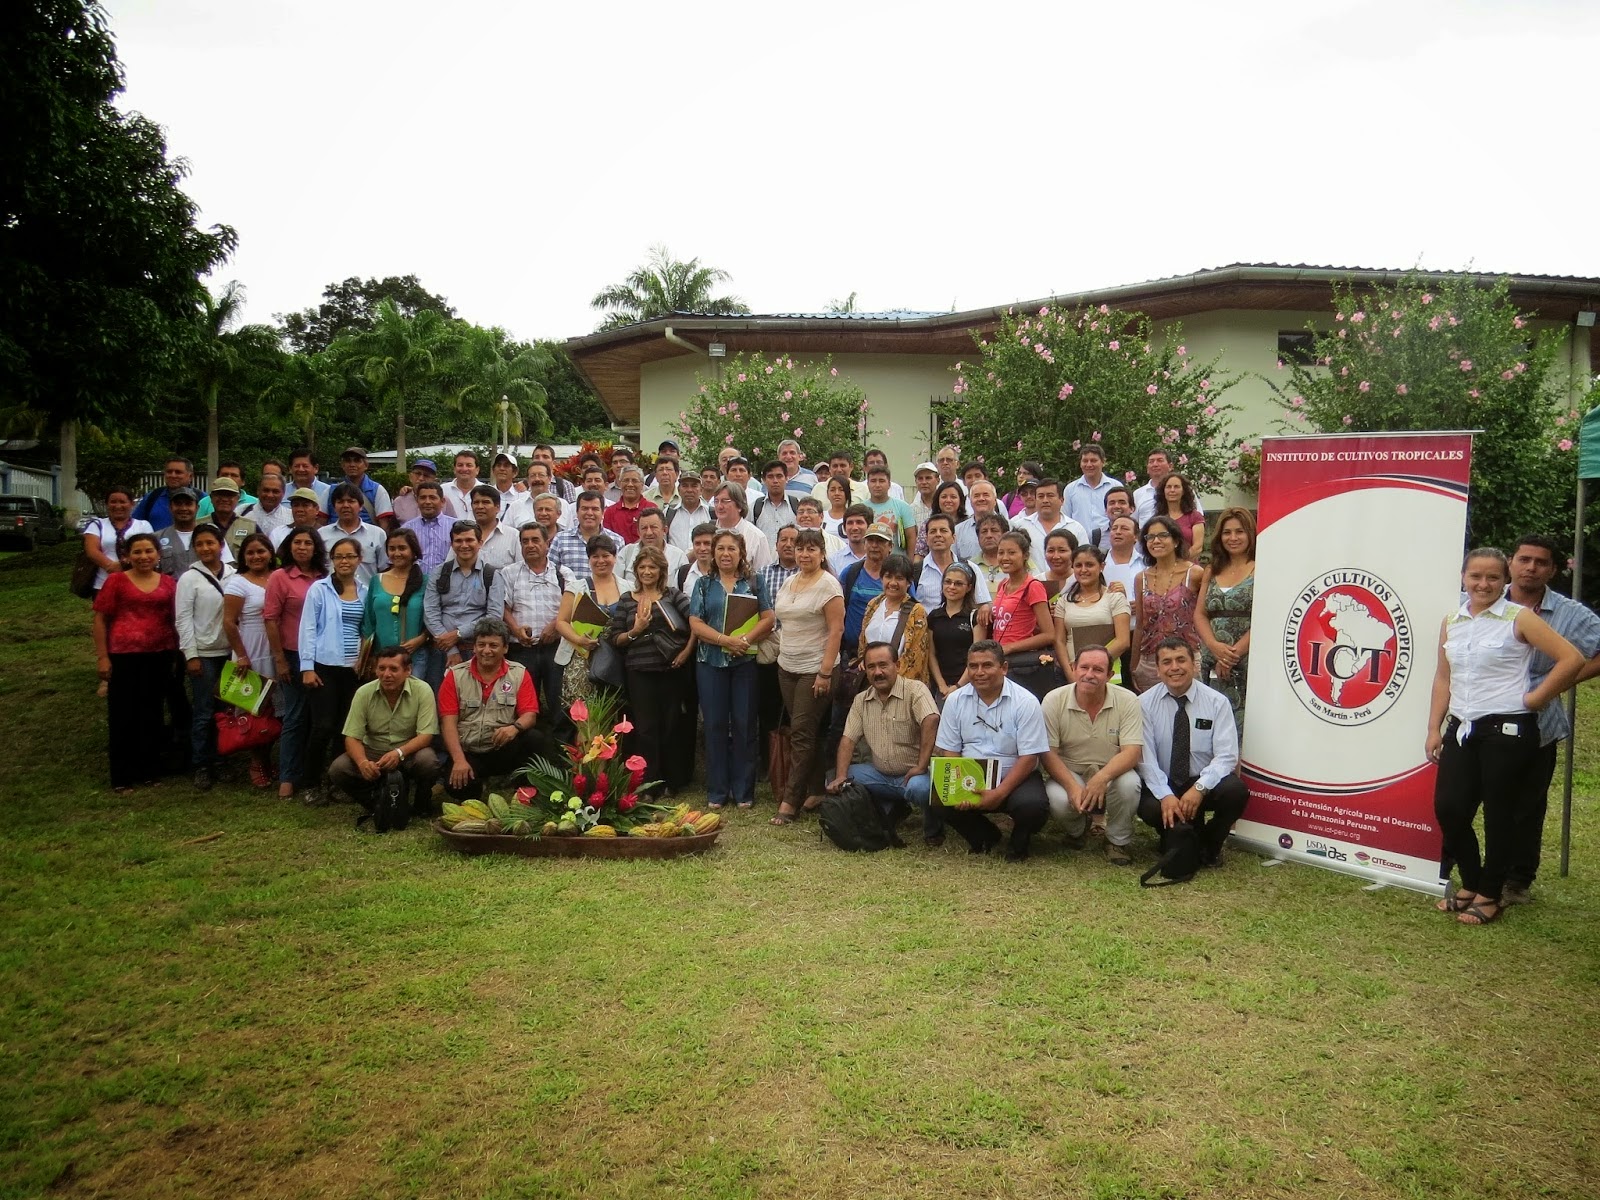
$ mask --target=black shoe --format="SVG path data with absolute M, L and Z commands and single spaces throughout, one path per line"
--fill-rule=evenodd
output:
M 1006 862 L 1018 862 L 1025 861 L 1030 855 L 1030 837 L 1025 835 L 1019 838 L 1014 832 L 1005 855 Z
M 1087 839 L 1086 835 L 1074 835 L 1063 836 L 1063 843 L 1069 850 L 1085 850 L 1087 843 Z
M 1201 867 L 1215 869 L 1222 867 L 1224 860 L 1223 851 L 1221 847 L 1209 850 L 1201 850 Z
M 209 791 L 213 786 L 212 774 L 208 768 L 203 767 L 196 770 L 193 777 L 193 787 L 199 791 Z
M 984 855 L 999 845 L 1002 840 L 1001 833 L 989 824 L 988 832 L 980 837 L 978 841 L 974 843 L 969 838 L 969 854 L 976 855 Z
M 942 833 L 932 835 L 928 835 L 924 837 L 924 845 L 929 848 L 935 848 L 942 847 L 945 841 L 945 835 Z

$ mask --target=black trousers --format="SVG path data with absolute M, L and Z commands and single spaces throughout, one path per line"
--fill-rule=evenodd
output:
M 171 768 L 180 773 L 186 773 L 192 768 L 192 709 L 190 700 L 186 661 L 180 652 L 174 651 L 167 655 L 168 667 L 159 687 L 151 690 L 150 702 L 164 705 L 167 715 L 167 727 L 165 731 L 157 729 L 157 740 L 162 741 L 165 755 Z
M 1530 712 L 1486 716 L 1475 721 L 1465 741 L 1457 740 L 1461 724 L 1454 716 L 1447 722 L 1436 776 L 1435 814 L 1441 830 L 1444 862 L 1455 862 L 1462 888 L 1498 901 L 1512 865 L 1525 847 L 1524 833 L 1532 808 L 1546 804 L 1548 782 L 1540 769 L 1537 715 Z M 1481 852 L 1473 821 L 1482 808 L 1484 833 Z
M 129 787 L 156 780 L 165 773 L 168 742 L 163 732 L 163 698 L 173 678 L 173 651 L 143 653 L 111 654 L 111 676 L 107 688 L 109 778 L 113 787 Z M 183 731 L 187 745 L 187 725 Z
M 539 725 L 557 742 L 570 741 L 576 729 L 562 704 L 562 683 L 564 668 L 555 661 L 555 654 L 560 645 L 560 641 L 546 645 L 527 646 L 515 645 L 510 648 L 508 657 L 526 668 L 533 678 L 539 704 Z
M 1011 816 L 1014 827 L 1010 845 L 1012 850 L 1025 851 L 1032 836 L 1044 826 L 1049 814 L 1049 805 L 1042 780 L 1035 774 L 1028 777 L 1012 791 L 996 811 Z M 974 809 L 956 809 L 933 805 L 943 814 L 945 822 L 963 836 L 972 848 L 986 848 L 999 841 L 999 833 L 985 811 Z
M 1248 801 L 1248 791 L 1239 776 L 1230 774 L 1205 796 L 1193 819 L 1177 825 L 1192 827 L 1195 831 L 1203 857 L 1210 859 L 1220 852 L 1230 831 L 1243 812 Z M 1137 812 L 1140 820 L 1158 832 L 1161 846 L 1165 849 L 1166 831 L 1162 820 L 1161 799 L 1141 784 L 1141 795 Z M 1168 776 L 1174 794 L 1181 797 L 1195 782 Z
M 1536 761 L 1537 778 L 1529 783 L 1530 795 L 1519 818 L 1515 849 L 1507 874 L 1507 881 L 1525 888 L 1531 886 L 1536 877 L 1542 853 L 1542 840 L 1548 807 L 1549 791 L 1557 764 L 1560 741 L 1539 748 Z
M 669 669 L 656 671 L 631 671 L 628 676 L 629 689 L 626 710 L 634 726 L 625 743 L 627 755 L 638 754 L 646 760 L 646 781 L 660 781 L 666 787 L 677 789 L 687 785 L 688 777 L 674 777 L 673 769 L 681 766 L 682 756 L 670 753 L 674 740 L 681 737 L 694 738 L 693 727 L 684 732 L 682 714 L 686 669 Z
M 311 788 L 320 786 L 331 762 L 344 752 L 343 729 L 353 697 L 360 685 L 354 668 L 317 663 L 314 668 L 322 686 L 307 689 L 310 714 L 309 735 L 303 754 L 303 779 Z
M 525 766 L 535 754 L 550 758 L 554 747 L 549 737 L 537 727 L 522 732 L 501 748 L 480 751 L 468 749 L 465 753 L 474 776 L 458 789 L 450 785 L 450 775 L 453 764 L 447 761 L 440 765 L 439 775 L 451 797 L 458 802 L 464 799 L 481 798 L 485 791 L 486 781 L 492 777 L 509 775 Z

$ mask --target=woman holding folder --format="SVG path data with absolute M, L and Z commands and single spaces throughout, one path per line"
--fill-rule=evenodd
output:
M 770 635 L 774 625 L 773 605 L 762 580 L 751 572 L 742 536 L 726 529 L 716 535 L 712 547 L 714 573 L 697 579 L 689 607 L 691 628 L 698 640 L 696 677 L 706 736 L 708 808 L 717 809 L 732 801 L 744 809 L 753 806 L 757 764 L 757 678 L 755 654 L 757 644 Z
M 600 533 L 587 542 L 585 550 L 593 582 L 587 583 L 576 574 L 568 585 L 555 622 L 556 629 L 565 644 L 557 651 L 556 660 L 565 664 L 562 691 L 563 707 L 569 707 L 575 699 L 589 697 L 597 686 L 589 678 L 589 655 L 599 643 L 617 605 L 625 593 L 615 573 L 616 547 L 608 534 Z
M 694 650 L 694 636 L 689 626 L 688 600 L 668 583 L 669 566 L 663 551 L 649 546 L 640 548 L 633 564 L 635 589 L 622 595 L 612 613 L 605 636 L 623 657 L 628 679 L 628 715 L 634 727 L 627 744 L 628 753 L 643 756 L 649 776 L 662 781 L 662 789 L 673 792 L 689 784 L 687 778 L 673 778 L 673 769 L 683 758 L 668 751 L 677 736 L 693 738 L 693 728 L 681 732 L 677 727 L 687 685 L 686 671 Z

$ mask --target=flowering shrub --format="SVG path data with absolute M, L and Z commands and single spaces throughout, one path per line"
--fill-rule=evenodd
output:
M 963 400 L 963 410 L 949 425 L 966 458 L 982 458 L 994 478 L 1008 478 L 1021 460 L 1038 460 L 1068 479 L 1077 476 L 1078 450 L 1090 442 L 1102 445 L 1108 453 L 1107 474 L 1133 481 L 1150 450 L 1165 446 L 1182 473 L 1203 490 L 1215 488 L 1232 453 L 1226 444 L 1226 414 L 1234 409 L 1221 398 L 1233 382 L 1216 371 L 1216 361 L 1197 363 L 1182 343 L 1181 327 L 1174 325 L 1163 335 L 1155 334 L 1147 317 L 1101 307 L 1074 311 L 1046 306 L 1028 315 L 1009 312 L 993 335 L 978 338 L 979 359 L 956 364 L 952 391 Z
M 555 463 L 554 470 L 556 476 L 576 484 L 580 481 L 582 460 L 593 453 L 603 460 L 609 474 L 614 444 L 609 442 L 602 443 L 586 440 L 574 454 Z M 655 455 L 629 448 L 635 463 L 647 470 L 653 465 Z
M 1576 467 L 1574 453 L 1578 413 L 1564 408 L 1564 379 L 1550 377 L 1560 333 L 1551 329 L 1535 336 L 1528 317 L 1510 302 L 1506 280 L 1486 288 L 1466 277 L 1440 282 L 1408 278 L 1394 287 L 1357 291 L 1349 286 L 1336 287 L 1332 329 L 1317 333 L 1311 364 L 1280 364 L 1283 380 L 1269 380 L 1290 432 L 1481 430 L 1473 441 L 1468 544 L 1508 546 L 1522 533 L 1570 534 Z
M 697 390 L 686 407 L 667 426 L 681 443 L 686 459 L 698 465 L 712 463 L 722 446 L 738 447 L 759 472 L 761 460 L 776 458 L 779 443 L 787 437 L 799 441 L 807 462 L 827 457 L 834 449 L 853 448 L 858 454 L 874 431 L 870 426 L 870 407 L 862 389 L 832 365 L 831 360 L 804 363 L 781 353 L 770 358 L 757 352 L 725 360 L 720 379 L 697 376 Z

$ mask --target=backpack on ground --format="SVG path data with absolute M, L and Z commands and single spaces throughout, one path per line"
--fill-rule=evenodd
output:
M 410 785 L 401 771 L 388 771 L 377 783 L 366 789 L 360 799 L 366 811 L 356 821 L 357 828 L 369 819 L 373 822 L 374 830 L 379 833 L 407 828 L 410 818 Z
M 1198 833 L 1192 825 L 1184 824 L 1175 826 L 1164 831 L 1161 845 L 1162 851 L 1157 863 L 1139 878 L 1142 887 L 1160 887 L 1192 880 L 1201 865 L 1200 847 Z M 1163 877 L 1161 882 L 1153 883 L 1149 881 L 1158 874 Z
M 849 780 L 840 792 L 826 794 L 818 810 L 821 832 L 839 848 L 846 851 L 878 852 L 890 847 L 896 840 L 879 805 L 860 783 Z

